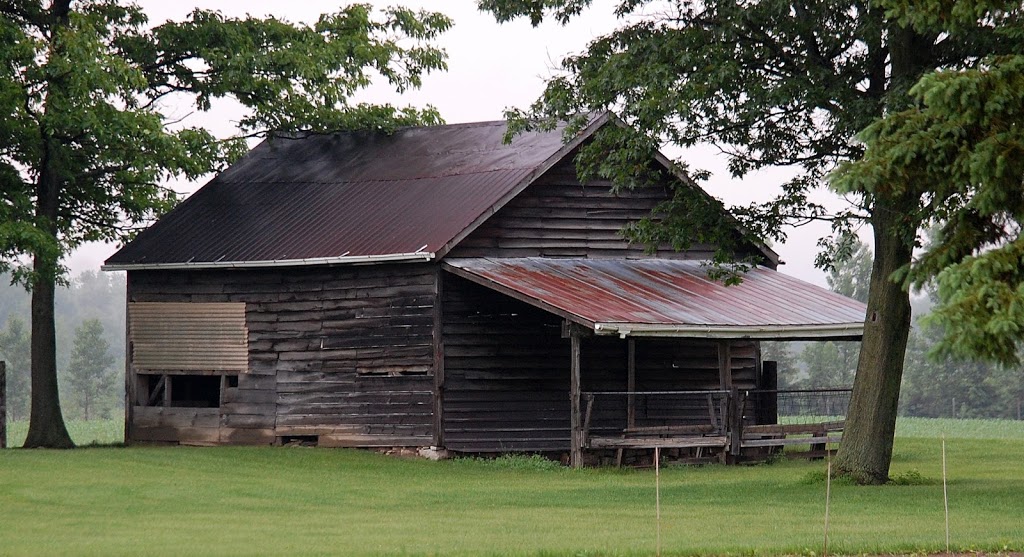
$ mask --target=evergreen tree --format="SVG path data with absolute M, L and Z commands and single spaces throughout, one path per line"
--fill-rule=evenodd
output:
M 105 339 L 102 323 L 97 319 L 87 319 L 75 331 L 74 346 L 71 356 L 68 371 L 69 384 L 73 391 L 73 398 L 77 401 L 84 419 L 88 420 L 96 416 L 97 405 L 107 398 L 108 404 L 112 396 L 115 373 L 113 368 L 114 360 L 110 353 L 110 347 Z
M 0 331 L 0 358 L 6 362 L 6 377 L 7 395 L 6 400 L 8 416 L 12 421 L 27 418 L 29 395 L 30 353 L 30 338 L 24 322 L 18 316 L 12 316 L 8 318 L 5 330 Z

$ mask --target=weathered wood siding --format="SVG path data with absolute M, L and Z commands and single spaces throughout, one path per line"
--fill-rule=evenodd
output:
M 569 449 L 570 429 L 569 402 L 570 342 L 562 336 L 561 318 L 448 273 L 444 275 L 443 297 L 444 362 L 446 375 L 444 421 L 446 447 L 453 450 L 471 452 L 512 451 L 563 451 Z M 636 339 L 636 387 L 638 391 L 718 390 L 720 386 L 718 344 L 714 341 L 687 339 L 642 339 Z M 583 337 L 581 355 L 582 391 L 627 391 L 627 341 L 613 336 Z M 695 409 L 670 399 L 653 397 L 638 404 L 637 425 L 675 425 L 681 422 L 699 423 L 708 421 L 706 405 Z M 756 344 L 748 341 L 731 342 L 733 385 L 738 388 L 754 388 L 756 381 Z M 601 397 L 592 417 L 592 426 L 599 430 L 625 427 L 626 397 Z
M 645 255 L 644 245 L 632 245 L 623 238 L 620 232 L 624 226 L 648 216 L 658 204 L 668 199 L 669 193 L 666 187 L 652 187 L 612 193 L 610 182 L 597 180 L 582 186 L 577 177 L 572 157 L 568 157 L 539 178 L 450 251 L 451 257 L 530 257 L 541 256 L 564 257 L 616 257 Z M 665 258 L 708 259 L 714 250 L 708 245 L 695 245 L 685 252 L 676 252 L 667 245 L 657 251 L 657 256 Z
M 569 444 L 569 341 L 561 337 L 561 320 L 555 316 L 450 274 L 443 276 L 443 316 L 445 381 L 444 435 L 446 447 L 456 451 L 479 452 L 506 451 L 553 451 L 567 449 Z
M 436 266 L 395 264 L 363 267 L 205 271 L 134 271 L 129 274 L 129 302 L 246 302 L 249 370 L 238 375 L 237 385 L 223 388 L 220 409 L 132 406 L 128 440 L 218 443 L 268 443 L 291 437 L 314 437 L 321 445 L 350 446 L 430 445 L 433 438 L 433 324 L 436 295 Z M 129 368 L 130 374 L 145 373 L 144 369 Z

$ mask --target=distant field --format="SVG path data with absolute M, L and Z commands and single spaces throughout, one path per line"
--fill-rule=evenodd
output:
M 896 436 L 901 437 L 924 438 L 937 438 L 944 435 L 948 438 L 973 439 L 1007 439 L 1024 440 L 1024 421 L 1008 420 L 980 419 L 961 420 L 944 418 L 898 418 Z
M 1002 420 L 967 420 L 916 418 L 902 418 L 897 419 L 897 437 L 938 438 L 944 435 L 950 439 L 1011 439 L 1024 440 L 1024 421 Z M 73 440 L 79 445 L 121 443 L 123 439 L 124 426 L 122 417 L 114 420 L 69 420 L 66 425 Z M 27 430 L 27 421 L 11 422 L 8 427 L 8 442 L 10 447 L 17 447 L 23 443 Z
M 324 449 L 223 447 L 219 448 L 153 447 L 145 448 L 91 448 L 72 451 L 0 450 L 0 555 L 237 555 L 350 554 L 563 555 L 651 555 L 655 549 L 654 472 L 650 470 L 572 470 L 525 458 L 492 461 L 462 460 L 439 462 L 397 459 L 362 451 Z M 762 466 L 670 467 L 662 472 L 662 542 L 664 555 L 821 555 L 824 462 L 782 461 Z M 892 472 L 907 484 L 872 487 L 833 485 L 831 554 L 923 553 L 944 550 L 940 446 L 939 439 L 904 436 L 897 439 Z M 1013 426 L 993 441 L 990 427 L 981 427 L 978 440 L 934 420 L 919 425 L 947 428 L 953 549 L 992 552 L 1024 549 L 1024 438 Z
M 112 444 L 124 442 L 124 422 L 122 418 L 108 420 L 67 420 L 66 425 L 73 440 L 79 446 L 94 444 Z M 28 422 L 24 421 L 8 423 L 8 446 L 17 448 L 23 444 L 28 428 Z

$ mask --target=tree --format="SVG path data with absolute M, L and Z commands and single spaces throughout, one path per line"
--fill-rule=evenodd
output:
M 378 75 L 400 91 L 419 86 L 423 73 L 445 68 L 445 53 L 430 43 L 451 24 L 444 15 L 391 8 L 378 15 L 359 3 L 321 17 L 313 25 L 298 25 L 275 19 L 230 19 L 216 12 L 196 10 L 185 20 L 150 27 L 138 6 L 113 0 L 54 0 L 47 5 L 37 0 L 0 1 L 0 157 L 0 270 L 8 269 L 31 290 L 32 400 L 26 447 L 70 447 L 57 396 L 54 315 L 55 284 L 62 278 L 61 256 L 87 240 L 122 241 L 144 223 L 170 208 L 177 200 L 174 192 L 159 185 L 166 178 L 177 176 L 194 179 L 224 166 L 245 152 L 245 138 L 268 133 L 303 133 L 359 128 L 388 129 L 398 125 L 437 123 L 437 110 L 350 103 L 349 99 Z M 246 110 L 237 136 L 221 139 L 202 127 L 191 127 L 177 119 L 172 101 L 190 101 L 195 112 L 206 112 L 220 99 L 231 99 Z
M 110 353 L 110 347 L 104 336 L 103 324 L 97 319 L 84 320 L 75 331 L 74 347 L 69 364 L 69 382 L 81 406 L 83 418 L 88 421 L 92 416 L 91 410 L 95 410 L 95 405 L 105 390 L 109 390 L 110 381 L 113 377 L 113 367 L 114 359 Z
M 11 419 L 16 420 L 22 419 L 26 416 L 28 405 L 30 358 L 30 339 L 24 323 L 21 319 L 12 315 L 8 320 L 6 327 L 0 334 L 0 357 L 6 361 L 7 405 L 7 410 Z
M 937 304 L 930 319 L 944 330 L 939 347 L 944 353 L 966 358 L 979 358 L 1009 365 L 1018 364 L 1024 335 L 1024 238 L 1020 237 L 1024 214 L 1024 128 L 1024 54 L 991 55 L 976 67 L 962 70 L 946 69 L 926 75 L 910 92 L 911 106 L 891 112 L 860 135 L 868 148 L 863 159 L 843 166 L 835 179 L 840 188 L 875 192 L 896 190 L 925 198 L 917 218 L 925 225 L 938 226 L 938 240 L 931 243 L 905 277 L 918 286 L 937 281 Z M 929 29 L 938 21 L 955 30 L 969 26 L 979 14 L 986 14 L 991 25 L 1013 40 L 1024 36 L 1021 3 L 978 0 L 959 2 L 950 7 L 943 2 L 908 2 L 893 0 L 888 3 L 893 14 L 916 29 Z
M 899 275 L 910 264 L 919 226 L 925 217 L 921 184 L 847 188 L 859 206 L 834 215 L 808 199 L 809 189 L 825 185 L 829 173 L 840 162 L 860 159 L 864 149 L 854 136 L 884 114 L 904 110 L 912 100 L 906 93 L 922 76 L 939 68 L 971 68 L 985 55 L 1021 50 L 1021 38 L 1002 32 L 1003 13 L 983 8 L 955 26 L 940 18 L 920 26 L 869 0 L 762 1 L 724 0 L 653 2 L 645 0 L 621 0 L 615 9 L 624 26 L 591 42 L 584 53 L 563 60 L 563 73 L 551 79 L 540 99 L 528 110 L 510 114 L 524 128 L 569 118 L 571 135 L 593 110 L 613 109 L 640 134 L 610 129 L 579 155 L 587 174 L 599 174 L 628 188 L 652 150 L 663 142 L 682 146 L 708 141 L 725 151 L 736 177 L 767 166 L 793 166 L 801 173 L 782 187 L 782 194 L 771 204 L 733 209 L 750 232 L 776 241 L 785 239 L 784 225 L 815 219 L 831 219 L 840 239 L 822 242 L 826 252 L 841 249 L 857 221 L 869 223 L 874 233 L 874 257 L 868 296 L 868 313 L 844 440 L 836 459 L 839 470 L 866 484 L 887 480 L 910 315 L 909 294 Z M 633 238 L 645 241 L 667 240 L 682 248 L 692 242 L 714 241 L 723 246 L 715 260 L 730 260 L 728 236 L 713 225 L 712 204 L 699 204 L 687 188 L 679 188 L 673 201 L 663 207 L 665 218 L 632 228 Z M 534 24 L 549 16 L 566 22 L 591 4 L 590 0 L 480 0 L 480 5 L 502 21 L 527 16 Z M 827 253 L 818 262 L 830 265 Z M 955 3 L 935 0 L 947 8 Z

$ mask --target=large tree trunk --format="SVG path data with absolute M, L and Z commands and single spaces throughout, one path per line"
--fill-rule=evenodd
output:
M 874 234 L 875 255 L 869 287 L 868 312 L 847 422 L 836 463 L 839 473 L 851 476 L 859 483 L 878 484 L 888 480 L 905 354 L 911 322 L 911 311 L 908 292 L 893 280 L 893 273 L 910 263 L 919 222 L 915 216 L 920 202 L 913 192 L 915 184 L 900 184 L 901 190 L 873 191 L 872 225 Z M 907 93 L 923 74 L 935 66 L 934 36 L 921 35 L 911 28 L 896 25 L 888 30 L 888 50 L 892 68 L 886 103 L 887 111 L 903 110 L 912 102 Z
M 56 360 L 54 306 L 55 284 L 52 276 L 36 279 L 32 289 L 31 312 L 32 329 L 31 344 L 31 407 L 29 428 L 24 447 L 29 448 L 72 448 L 74 445 L 67 431 L 63 418 L 59 401 L 56 368 Z M 37 270 L 41 262 L 36 258 Z
M 912 248 L 903 234 L 903 213 L 897 204 L 877 200 L 873 217 L 875 255 L 869 288 L 867 317 L 846 427 L 836 460 L 838 473 L 852 476 L 858 483 L 877 484 L 887 481 L 892 452 L 899 395 L 911 317 L 909 294 L 902 286 L 891 279 L 894 272 L 911 262 Z
M 34 277 L 32 283 L 31 312 L 31 404 L 29 428 L 24 447 L 29 448 L 73 448 L 74 444 L 67 431 L 60 407 L 56 369 L 55 302 L 56 279 L 59 251 L 39 248 L 33 259 Z M 56 240 L 58 232 L 56 223 L 60 197 L 59 148 L 53 140 L 48 140 L 45 144 L 43 163 L 37 185 L 36 226 L 45 229 Z

